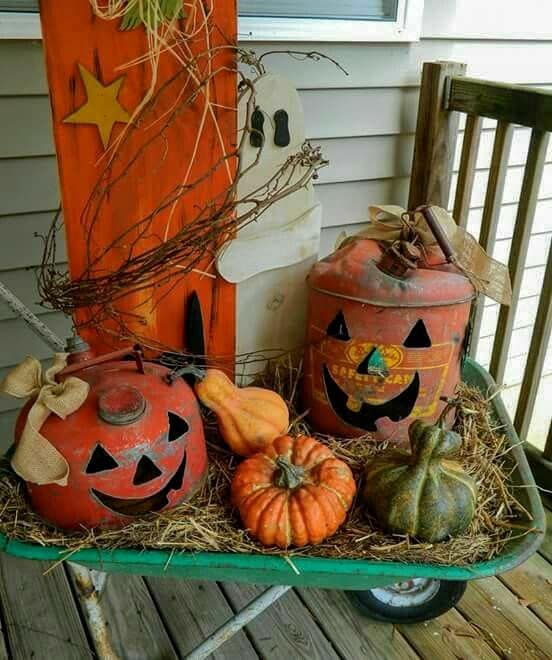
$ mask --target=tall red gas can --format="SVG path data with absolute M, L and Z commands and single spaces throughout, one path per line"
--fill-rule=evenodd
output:
M 414 418 L 434 423 L 445 405 L 440 397 L 452 396 L 460 378 L 461 359 L 469 322 L 470 306 L 475 293 L 471 282 L 449 262 L 438 245 L 420 249 L 406 242 L 389 247 L 372 240 L 360 237 L 349 240 L 345 246 L 315 265 L 307 279 L 310 287 L 303 395 L 304 408 L 310 410 L 310 420 L 316 430 L 329 434 L 348 437 L 376 432 L 376 438 L 403 445 L 407 440 L 407 428 Z

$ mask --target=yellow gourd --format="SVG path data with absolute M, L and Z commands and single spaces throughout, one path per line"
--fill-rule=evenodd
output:
M 201 402 L 215 413 L 222 438 L 235 453 L 246 458 L 265 449 L 278 437 L 285 434 L 289 425 L 289 413 L 286 403 L 276 392 L 258 387 L 237 387 L 224 372 L 209 368 L 203 378 L 196 382 L 195 391 Z

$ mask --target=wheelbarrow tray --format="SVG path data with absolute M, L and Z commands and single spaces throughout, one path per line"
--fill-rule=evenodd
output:
M 256 554 L 189 552 L 125 549 L 108 550 L 88 549 L 70 552 L 64 547 L 44 547 L 36 544 L 8 539 L 5 535 L 0 535 L 0 550 L 21 558 L 51 561 L 57 561 L 64 558 L 93 569 L 110 572 L 207 580 L 245 582 L 263 584 L 356 590 L 362 590 L 391 584 L 411 577 L 450 580 L 468 580 L 492 576 L 512 569 L 527 560 L 538 548 L 545 536 L 545 516 L 542 504 L 522 447 L 501 399 L 498 394 L 491 401 L 493 411 L 502 424 L 512 448 L 511 452 L 518 465 L 512 477 L 516 484 L 526 486 L 518 491 L 519 500 L 531 514 L 533 531 L 508 543 L 501 554 L 491 560 L 462 566 L 351 559 L 331 559 L 308 557 L 294 557 L 291 562 L 282 557 Z M 488 373 L 477 362 L 467 359 L 463 369 L 463 381 L 490 395 L 496 392 L 496 385 Z

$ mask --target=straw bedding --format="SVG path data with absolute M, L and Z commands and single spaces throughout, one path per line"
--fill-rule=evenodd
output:
M 29 509 L 25 497 L 23 484 L 15 477 L 6 461 L 0 475 L 0 530 L 10 538 L 49 546 L 54 545 L 67 547 L 66 558 L 79 549 L 92 547 L 107 549 L 124 548 L 168 550 L 173 552 L 194 551 L 283 554 L 292 562 L 294 555 L 349 559 L 370 559 L 390 561 L 464 565 L 494 558 L 512 538 L 526 534 L 532 529 L 530 517 L 518 499 L 520 492 L 512 483 L 511 476 L 515 466 L 508 443 L 499 424 L 490 411 L 489 400 L 479 391 L 462 384 L 458 392 L 460 405 L 455 428 L 464 438 L 463 446 L 457 458 L 478 483 L 479 495 L 475 519 L 464 535 L 439 544 L 421 543 L 412 538 L 386 534 L 371 520 L 365 517 L 358 496 L 346 523 L 334 536 L 318 546 L 290 550 L 286 553 L 273 548 L 264 548 L 250 538 L 241 527 L 239 519 L 230 504 L 229 484 L 239 459 L 224 448 L 217 434 L 213 416 L 205 416 L 210 464 L 208 476 L 199 493 L 190 501 L 171 510 L 136 520 L 121 530 L 85 531 L 69 534 L 48 526 Z M 384 445 L 375 445 L 368 436 L 355 439 L 338 439 L 312 434 L 332 448 L 336 455 L 347 462 L 360 483 L 364 467 L 371 458 L 386 449 Z M 278 364 L 264 376 L 264 384 L 277 390 L 286 398 L 295 417 L 291 432 L 312 432 L 295 409 L 299 371 L 288 364 Z

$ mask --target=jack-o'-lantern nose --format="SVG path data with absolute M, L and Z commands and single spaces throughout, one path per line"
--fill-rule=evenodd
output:
M 160 476 L 162 473 L 156 465 L 147 456 L 143 456 L 138 463 L 136 471 L 133 480 L 133 485 L 140 485 L 148 482 Z

